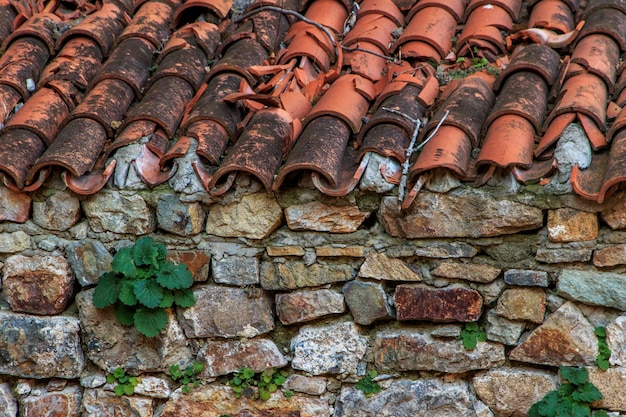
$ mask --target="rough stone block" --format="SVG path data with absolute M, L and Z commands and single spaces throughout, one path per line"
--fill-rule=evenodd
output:
M 231 255 L 225 254 L 219 257 L 215 254 L 211 260 L 212 274 L 214 281 L 221 284 L 238 285 L 250 285 L 259 283 L 260 265 L 259 257 L 254 257 Z
M 401 212 L 396 197 L 391 196 L 383 198 L 379 213 L 379 217 L 388 234 L 395 237 L 419 238 L 485 237 L 516 233 L 521 231 L 537 229 L 543 227 L 543 211 L 539 208 L 502 198 L 502 196 L 491 195 L 486 191 L 478 189 L 474 190 L 465 189 L 460 192 L 446 193 L 419 192 L 410 208 Z
M 172 389 L 169 380 L 162 378 L 151 376 L 142 376 L 139 384 L 135 386 L 134 393 L 137 395 L 141 395 L 153 398 L 167 399 L 171 393 Z
M 274 368 L 281 368 L 287 365 L 287 360 L 280 352 L 274 342 L 268 339 L 249 339 L 251 340 L 233 341 L 230 340 L 226 341 L 208 340 L 198 353 L 198 360 L 205 364 L 205 370 L 199 375 L 203 378 L 210 378 L 229 374 L 237 371 L 242 367 L 247 367 L 252 369 L 256 372 L 261 372 L 267 369 Z
M 301 246 L 268 246 L 266 249 L 268 255 L 273 257 L 294 256 L 304 256 L 304 248 Z
M 58 191 L 48 196 L 41 201 L 34 201 L 32 205 L 33 209 L 33 213 L 32 218 L 34 223 L 48 230 L 61 231 L 66 231 L 76 224 L 80 220 L 82 213 L 79 199 L 67 189 L 62 191 Z
M 626 366 L 626 315 L 621 315 L 606 326 L 607 337 L 606 340 L 611 351 L 611 355 L 609 361 L 611 365 L 619 366 L 623 367 Z
M 29 218 L 32 199 L 28 194 L 11 190 L 4 186 L 0 186 L 0 221 L 9 221 L 17 223 L 25 223 Z
M 564 263 L 587 262 L 591 259 L 593 251 L 588 248 L 555 248 L 555 249 L 540 247 L 537 251 L 535 257 L 537 261 L 550 264 Z
M 608 267 L 626 264 L 626 244 L 622 244 L 618 245 L 613 245 L 602 248 L 594 251 L 592 260 L 594 265 L 597 267 Z
M 111 232 L 124 234 L 143 235 L 154 231 L 156 226 L 156 220 L 153 211 L 139 194 L 126 193 L 108 189 L 105 188 L 83 201 L 82 207 L 89 221 L 90 227 L 96 232 Z
M 297 374 L 293 374 L 288 377 L 283 386 L 286 389 L 290 389 L 290 390 L 316 396 L 322 395 L 326 390 L 327 385 L 326 378 L 322 377 L 311 377 Z
M 498 300 L 496 311 L 497 314 L 511 320 L 517 320 L 528 321 L 536 323 L 542 323 L 546 309 L 546 295 L 544 290 L 536 288 L 511 288 L 504 291 Z
M 187 337 L 192 338 L 220 337 L 231 338 L 246 337 L 251 338 L 274 330 L 274 320 L 272 312 L 272 299 L 269 293 L 257 288 L 246 289 L 225 287 L 212 285 L 197 286 L 194 291 L 196 303 L 193 307 L 185 309 L 178 309 L 178 319 Z
M 39 317 L 0 311 L 0 350 L 3 359 L 0 363 L 0 373 L 25 378 L 78 378 L 85 365 L 81 344 L 80 331 L 80 321 L 76 318 L 65 316 Z
M 614 204 L 610 207 L 602 210 L 600 214 L 603 221 L 607 223 L 611 229 L 618 230 L 626 228 L 626 193 L 622 192 L 617 192 L 613 198 Z
M 104 273 L 111 270 L 111 264 L 113 257 L 106 248 L 100 241 L 89 239 L 78 242 L 73 242 L 68 245 L 66 249 L 68 262 L 74 272 L 75 277 L 82 286 L 87 286 L 95 284 L 100 276 Z
M 548 239 L 552 242 L 572 242 L 593 240 L 597 238 L 599 230 L 598 218 L 596 213 L 584 212 L 569 208 L 561 208 L 548 211 L 547 230 L 548 228 Z
M 32 314 L 47 315 L 57 314 L 64 311 L 72 297 L 74 285 L 74 277 L 65 258 L 61 256 L 31 256 L 15 255 L 6 259 L 4 270 L 3 286 L 6 299 L 13 311 Z
M 595 385 L 601 392 L 604 398 L 599 401 L 593 403 L 594 408 L 603 409 L 622 412 L 626 411 L 626 368 L 610 368 L 606 371 L 602 371 L 596 367 L 589 367 L 589 381 Z
M 55 416 L 70 417 L 79 417 L 81 414 L 81 406 L 82 394 L 79 386 L 75 385 L 71 385 L 59 391 L 50 391 L 27 396 L 20 399 L 21 416 L 26 417 L 35 417 L 48 416 L 52 410 Z
M 30 236 L 22 231 L 15 231 L 17 232 L 0 233 L 0 253 L 8 254 L 13 253 L 21 252 L 26 250 L 30 248 Z
M 495 310 L 490 310 L 487 316 L 487 322 L 486 327 L 487 339 L 493 341 L 505 344 L 506 345 L 516 345 L 525 328 L 525 323 L 508 319 L 496 314 Z
M 623 274 L 584 270 L 564 269 L 558 279 L 557 284 L 557 291 L 558 295 L 570 299 L 593 305 L 615 308 L 622 311 L 626 311 L 626 278 Z
M 445 262 L 438 265 L 432 272 L 433 275 L 446 278 L 456 279 L 460 279 L 474 282 L 487 283 L 491 282 L 499 276 L 501 269 L 485 264 L 469 264 L 461 263 Z
M 305 204 L 288 206 L 285 210 L 285 215 L 288 227 L 292 230 L 310 230 L 322 232 L 339 233 L 350 233 L 356 231 L 371 213 L 362 211 L 356 206 L 334 206 L 328 205 L 318 202 L 311 202 Z
M 419 284 L 402 284 L 396 287 L 395 299 L 396 311 L 398 320 L 422 320 L 438 322 L 449 322 L 453 321 L 470 322 L 477 321 L 482 312 L 483 300 L 479 292 L 475 290 L 456 285 L 443 288 L 433 288 Z
M 83 417 L 115 417 L 122 416 L 145 417 L 152 417 L 154 410 L 153 401 L 151 398 L 142 396 L 124 396 L 118 397 L 113 392 L 100 389 L 85 389 L 83 396 Z
M 262 239 L 268 236 L 281 225 L 283 216 L 281 208 L 272 195 L 265 193 L 258 193 L 243 196 L 240 202 L 235 202 L 225 205 L 213 204 L 209 209 L 206 227 L 206 233 L 224 237 L 243 237 L 253 239 Z
M 203 231 L 206 214 L 200 203 L 182 203 L 176 194 L 166 194 L 160 196 L 157 204 L 156 215 L 159 228 L 168 232 L 181 236 L 188 236 L 195 235 Z
M 544 271 L 532 270 L 511 269 L 504 272 L 504 282 L 510 285 L 548 287 L 549 284 L 548 273 Z
M 398 281 L 409 281 L 417 282 L 422 281 L 422 277 L 411 269 L 406 263 L 399 259 L 390 257 L 384 254 L 376 252 L 371 252 L 367 257 L 360 269 L 358 275 L 361 277 L 381 280 Z
M 321 289 L 319 290 L 307 290 L 297 291 L 289 293 L 277 294 L 275 298 L 276 309 L 279 320 L 286 325 L 310 321 L 325 316 L 345 313 L 344 295 L 328 289 Z
M 393 317 L 393 312 L 390 305 L 390 300 L 381 284 L 355 280 L 344 284 L 343 291 L 345 299 L 356 324 L 367 325 L 371 324 L 377 320 L 389 318 Z
M 431 332 L 432 328 L 422 327 L 416 327 L 411 329 L 391 330 L 384 330 L 376 334 L 373 349 L 374 359 L 376 367 L 379 371 L 437 371 L 449 373 L 459 373 L 482 369 L 488 369 L 502 365 L 505 361 L 504 345 L 491 342 L 478 342 L 476 348 L 472 350 L 465 349 L 460 340 L 449 340 L 432 337 Z
M 347 374 L 356 375 L 358 365 L 364 356 L 367 348 L 367 338 L 360 335 L 354 323 L 350 322 L 342 322 L 318 326 L 308 325 L 301 327 L 298 333 L 291 341 L 291 350 L 293 354 L 292 367 L 314 375 L 331 374 Z
M 321 257 L 355 257 L 359 258 L 365 256 L 364 246 L 348 246 L 344 247 L 324 246 L 320 247 L 316 247 L 315 250 L 316 256 Z
M 18 412 L 18 403 L 13 394 L 11 390 L 11 386 L 7 383 L 0 383 L 0 415 L 7 417 L 16 417 Z
M 314 287 L 339 282 L 351 281 L 357 273 L 351 265 L 342 263 L 320 262 L 313 263 L 309 267 L 304 261 L 287 261 L 279 263 L 266 262 L 262 264 L 261 269 L 260 283 L 263 288 L 267 290 L 290 290 L 308 287 Z

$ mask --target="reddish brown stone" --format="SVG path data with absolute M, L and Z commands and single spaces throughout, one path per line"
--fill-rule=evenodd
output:
M 592 240 L 597 238 L 599 229 L 597 214 L 579 211 L 569 208 L 561 208 L 563 209 L 551 210 L 548 213 L 548 237 L 551 242 L 568 242 Z
M 23 223 L 27 221 L 29 217 L 32 198 L 24 193 L 13 191 L 5 187 L 0 187 L 0 221 L 10 221 L 19 223 Z
M 452 286 L 445 288 L 437 289 L 418 284 L 406 284 L 397 286 L 395 296 L 395 302 L 398 320 L 424 320 L 436 322 L 449 322 L 453 321 L 470 322 L 478 320 L 482 311 L 483 299 L 477 291 L 460 286 Z
M 626 244 L 621 244 L 619 245 L 614 245 L 610 246 L 594 251 L 593 256 L 593 264 L 597 267 L 606 267 L 611 266 L 622 265 L 626 264 Z
M 168 252 L 168 258 L 174 262 L 185 264 L 194 278 L 194 281 L 200 282 L 208 280 L 208 275 L 210 263 L 210 255 L 202 250 L 192 250 L 188 251 L 174 251 Z

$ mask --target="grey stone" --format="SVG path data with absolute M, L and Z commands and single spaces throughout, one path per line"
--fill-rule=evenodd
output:
M 112 372 L 117 367 L 123 368 L 127 373 L 135 375 L 140 373 L 165 371 L 174 364 L 191 362 L 191 353 L 184 334 L 173 313 L 168 311 L 169 320 L 164 330 L 154 338 L 149 338 L 141 334 L 133 327 L 124 326 L 118 322 L 114 314 L 113 308 L 97 309 L 92 303 L 93 289 L 88 289 L 77 294 L 76 301 L 81 321 L 83 341 L 86 347 L 86 356 L 98 366 L 108 372 Z
M 471 283 L 469 284 L 470 288 L 474 289 L 480 293 L 483 298 L 484 304 L 489 305 L 496 301 L 505 289 L 506 285 L 504 281 L 500 279 L 497 279 L 492 282 L 487 284 Z
M 504 272 L 504 282 L 510 285 L 525 286 L 531 286 L 548 287 L 549 284 L 548 273 L 544 271 L 532 270 L 511 269 Z
M 332 283 L 343 282 L 351 280 L 355 277 L 356 273 L 355 269 L 351 265 L 343 263 L 318 262 L 308 266 L 303 261 L 286 261 L 281 263 L 264 262 L 261 267 L 261 271 L 260 282 L 263 289 L 270 290 L 289 290 L 308 287 L 314 287 Z
M 365 170 L 359 182 L 359 189 L 366 191 L 371 191 L 377 193 L 385 193 L 393 189 L 397 185 L 392 183 L 387 182 L 380 169 L 383 169 L 387 172 L 401 172 L 402 168 L 395 158 L 382 156 L 374 152 L 368 152 L 366 155 L 369 159 Z
M 156 212 L 157 220 L 159 228 L 168 232 L 181 236 L 188 236 L 195 235 L 203 231 L 206 214 L 200 203 L 182 203 L 176 194 L 164 194 L 159 197 Z
M 497 315 L 495 310 L 490 310 L 487 316 L 487 320 L 486 331 L 488 340 L 505 344 L 506 345 L 516 345 L 525 328 L 524 322 L 510 320 L 504 317 Z
M 322 289 L 318 290 L 307 290 L 295 291 L 290 293 L 278 294 L 275 297 L 276 310 L 279 320 L 286 325 L 310 321 L 325 316 L 344 313 L 346 309 L 343 295 L 334 291 L 327 289 Z
M 420 238 L 485 237 L 516 233 L 522 231 L 540 229 L 543 225 L 543 211 L 539 208 L 523 204 L 490 194 L 482 189 L 465 189 L 444 194 L 427 192 L 419 193 L 410 207 L 406 210 L 400 212 L 396 197 L 391 196 L 383 198 L 379 214 L 379 218 L 388 234 L 395 237 Z
M 393 317 L 393 312 L 390 306 L 391 301 L 387 295 L 382 285 L 378 283 L 367 282 L 355 280 L 347 283 L 343 286 L 343 291 L 346 302 L 354 319 L 357 324 L 368 325 L 377 320 L 389 318 Z
M 11 386 L 7 383 L 0 383 L 0 415 L 4 417 L 16 417 L 18 412 L 18 405 L 17 401 L 13 395 L 11 391 Z
M 103 373 L 97 373 L 93 374 L 86 375 L 81 377 L 80 381 L 80 385 L 85 388 L 96 388 L 104 386 L 106 383 L 106 375 Z
M 25 378 L 78 378 L 85 365 L 80 336 L 80 323 L 77 318 L 65 316 L 39 317 L 0 311 L 0 350 L 3 359 L 0 363 L 0 373 Z
M 611 365 L 624 367 L 626 364 L 626 315 L 621 315 L 606 326 L 606 331 L 607 335 L 606 340 L 610 350 L 611 350 L 611 355 L 609 361 Z
M 79 199 L 72 193 L 68 190 L 64 190 L 53 193 L 42 201 L 34 201 L 32 205 L 33 209 L 32 219 L 34 223 L 48 230 L 61 231 L 66 231 L 76 224 L 80 219 L 82 214 Z
M 141 396 L 124 396 L 118 397 L 113 392 L 102 389 L 85 389 L 83 396 L 83 410 L 82 417 L 115 417 L 122 416 L 145 417 L 153 417 L 154 409 L 152 398 Z
M 568 269 L 564 269 L 558 279 L 557 284 L 557 294 L 566 298 L 597 306 L 612 307 L 622 311 L 626 310 L 626 277 L 622 274 L 606 272 Z
M 93 239 L 88 239 L 80 242 L 73 242 L 68 245 L 66 249 L 68 262 L 74 272 L 75 277 L 82 286 L 87 286 L 97 283 L 98 278 L 104 273 L 111 270 L 111 264 L 113 257 L 101 242 Z
M 484 249 L 485 253 L 497 261 L 502 262 L 508 262 L 512 263 L 521 261 L 531 256 L 532 251 L 531 248 L 531 242 L 502 242 L 502 243 L 491 246 Z
M 350 233 L 356 231 L 370 214 L 369 212 L 360 210 L 357 206 L 345 205 L 347 206 L 337 206 L 327 205 L 320 202 L 312 202 L 304 204 L 288 206 L 285 210 L 285 215 L 288 226 L 291 230 L 311 230 L 320 232 L 341 233 Z
M 557 379 L 555 374 L 537 370 L 521 368 L 498 368 L 479 373 L 472 379 L 472 383 L 478 397 L 489 406 L 496 416 L 520 416 L 528 414 L 528 409 L 535 403 L 539 401 L 549 392 L 557 389 Z
M 408 380 L 401 380 L 393 382 L 379 393 L 368 398 L 359 390 L 353 387 L 343 387 L 335 405 L 335 412 L 334 417 L 374 417 L 379 416 L 392 417 L 426 416 L 449 417 L 475 417 L 472 400 L 467 384 L 461 381 L 447 382 L 442 379 L 429 378 L 412 381 Z
M 27 417 L 35 417 L 48 416 L 52 410 L 55 416 L 70 417 L 80 417 L 82 394 L 79 385 L 71 385 L 59 391 L 43 392 L 37 395 L 29 395 L 20 399 L 20 407 L 21 409 L 20 416 Z
M 417 256 L 429 258 L 472 258 L 478 254 L 478 249 L 471 245 L 464 242 L 444 242 L 440 243 L 434 243 L 426 245 L 416 246 L 413 254 Z M 391 249 L 387 251 L 388 255 L 392 256 Z
M 504 364 L 505 360 L 504 344 L 489 342 L 478 342 L 476 348 L 472 350 L 465 349 L 460 340 L 449 340 L 431 337 L 431 328 L 423 326 L 398 330 L 384 330 L 377 333 L 375 338 L 373 350 L 376 368 L 381 371 L 398 371 L 425 370 L 452 373 L 459 373 L 482 369 L 487 369 Z
M 590 260 L 593 252 L 592 249 L 584 248 L 557 248 L 553 249 L 541 247 L 537 250 L 535 257 L 537 261 L 550 264 L 564 263 L 585 262 Z
M 224 254 L 220 257 L 214 255 L 211 260 L 212 275 L 215 282 L 223 284 L 234 285 L 250 285 L 259 283 L 259 278 L 260 262 L 258 257 L 254 257 L 231 255 Z
M 0 253 L 16 253 L 24 251 L 30 248 L 30 236 L 22 231 L 15 231 L 17 232 L 0 233 Z
M 322 395 L 326 390 L 327 385 L 326 378 L 322 377 L 311 377 L 297 374 L 293 374 L 288 377 L 283 386 L 286 389 L 290 389 L 290 390 L 316 396 Z
M 142 376 L 140 381 L 134 389 L 134 393 L 137 395 L 142 395 L 153 398 L 167 399 L 170 395 L 172 390 L 169 381 L 163 378 L 147 375 L 149 376 Z
M 224 237 L 243 237 L 253 239 L 262 239 L 268 236 L 281 225 L 283 217 L 282 210 L 272 195 L 265 193 L 258 193 L 243 196 L 240 202 L 235 202 L 225 205 L 214 204 L 210 206 L 206 226 L 206 233 Z
M 291 340 L 291 350 L 293 354 L 292 367 L 309 373 L 313 375 L 332 374 L 347 374 L 356 375 L 359 363 L 365 355 L 368 339 L 360 335 L 353 322 L 341 322 L 317 326 L 307 325 L 300 328 L 298 334 Z
M 486 264 L 472 263 L 474 264 L 453 262 L 441 262 L 431 273 L 436 276 L 453 279 L 460 279 L 474 282 L 485 283 L 491 282 L 497 278 L 501 271 L 500 269 Z
M 272 312 L 272 299 L 269 293 L 257 288 L 246 289 L 225 287 L 211 285 L 195 286 L 194 293 L 197 301 L 193 307 L 185 309 L 178 309 L 178 319 L 187 337 L 192 338 L 219 337 L 231 338 L 244 337 L 252 338 L 258 335 L 268 333 L 274 329 L 274 320 Z
M 280 352 L 274 342 L 268 339 L 244 339 L 240 341 L 229 340 L 225 341 L 213 340 L 208 340 L 198 353 L 198 360 L 206 365 L 200 376 L 204 378 L 216 377 L 238 371 L 242 367 L 247 367 L 252 369 L 256 372 L 261 372 L 270 368 L 281 368 L 287 365 L 287 360 Z
M 110 232 L 126 234 L 140 235 L 147 234 L 155 230 L 156 224 L 155 216 L 152 210 L 141 196 L 137 194 L 128 194 L 104 188 L 99 192 L 85 199 L 82 206 L 89 221 L 91 228 L 96 232 Z

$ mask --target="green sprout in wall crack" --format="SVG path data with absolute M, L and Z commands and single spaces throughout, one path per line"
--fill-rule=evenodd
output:
M 228 382 L 235 394 L 236 399 L 243 397 L 266 401 L 270 399 L 272 393 L 277 391 L 285 383 L 287 375 L 285 371 L 279 370 L 272 368 L 257 373 L 252 369 L 247 367 L 243 367 L 237 372 L 233 373 L 232 377 Z M 283 390 L 283 395 L 288 399 L 294 394 L 289 390 Z
M 611 355 L 611 351 L 608 346 L 606 339 L 606 327 L 599 326 L 594 329 L 595 334 L 598 339 L 598 350 L 599 352 L 596 358 L 596 362 L 598 366 L 601 370 L 606 371 L 610 367 L 609 360 Z
M 375 394 L 381 392 L 382 388 L 380 384 L 374 380 L 378 375 L 377 370 L 370 370 L 367 375 L 356 383 L 355 388 L 363 392 L 364 396 L 368 398 Z
M 204 369 L 204 364 L 200 362 L 194 362 L 194 363 L 181 370 L 180 365 L 173 365 L 169 368 L 171 377 L 174 381 L 183 385 L 181 390 L 183 394 L 188 394 L 191 390 L 191 388 L 197 388 L 200 384 L 200 380 L 197 379 L 198 374 L 200 374 Z
M 471 322 L 470 323 L 466 323 L 459 336 L 458 339 L 462 340 L 462 343 L 465 349 L 470 350 L 475 350 L 478 341 L 484 342 L 487 340 L 487 336 L 486 332 L 481 329 L 477 322 Z
M 123 368 L 118 367 L 113 370 L 113 372 L 108 374 L 106 378 L 107 383 L 111 384 L 115 384 L 114 391 L 116 396 L 132 395 L 136 386 L 141 382 L 141 378 L 127 375 Z

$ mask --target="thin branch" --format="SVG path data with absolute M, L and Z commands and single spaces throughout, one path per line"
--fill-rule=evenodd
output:
M 440 128 L 443 123 L 448 116 L 449 114 L 449 110 L 446 110 L 443 117 L 441 119 L 438 123 L 435 128 L 424 141 L 421 142 L 416 148 L 417 151 L 421 150 L 426 144 L 427 142 L 431 140 Z
M 391 62 L 398 63 L 399 61 L 394 57 L 388 56 L 372 51 L 360 48 L 361 47 L 352 47 L 352 48 L 342 45 L 341 46 L 344 51 L 353 52 L 361 52 L 370 54 L 384 59 Z

